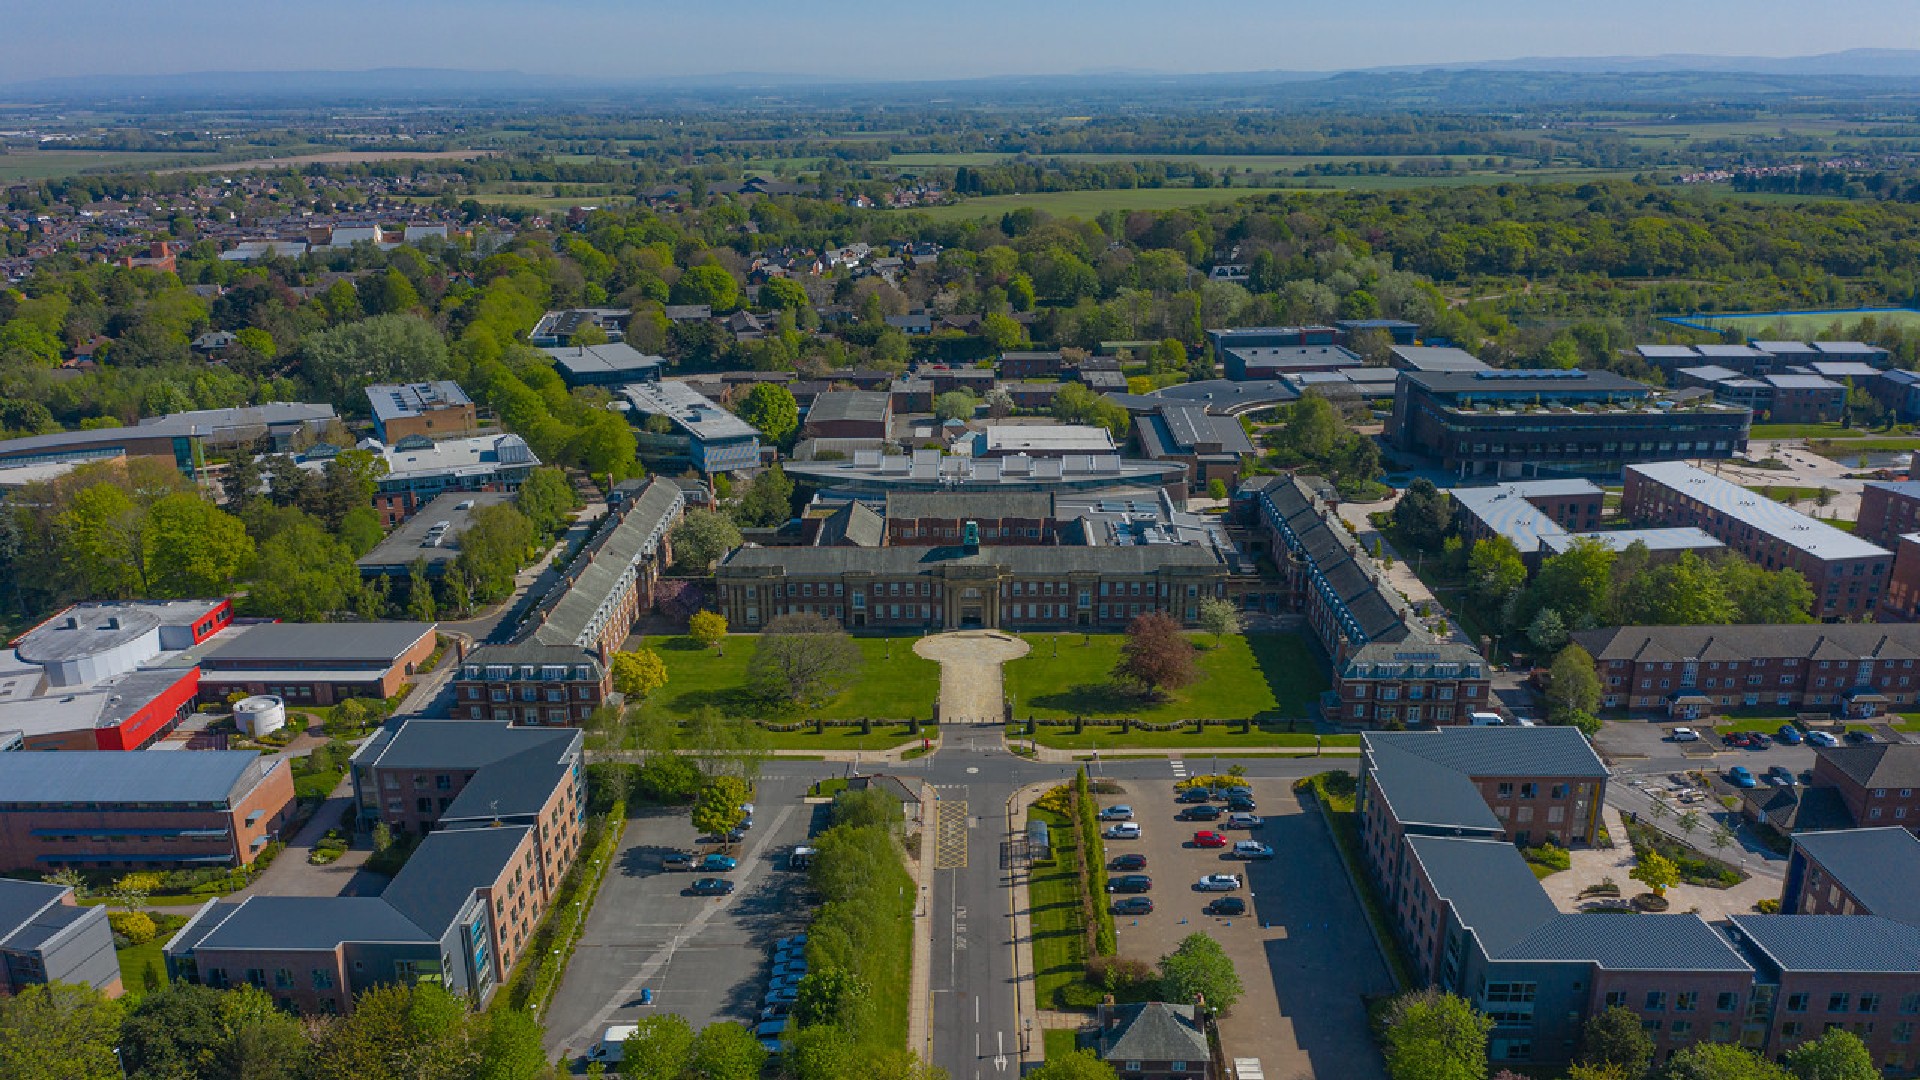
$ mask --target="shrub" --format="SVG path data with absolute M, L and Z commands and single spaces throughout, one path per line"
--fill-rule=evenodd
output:
M 1523 854 L 1528 861 L 1555 871 L 1567 871 L 1571 866 L 1570 854 L 1564 849 L 1554 845 L 1545 845 L 1538 847 L 1523 849 Z
M 1761 914 L 1779 914 L 1781 907 L 1780 899 L 1768 897 L 1757 901 L 1754 906 L 1755 911 Z
M 109 923 L 113 933 L 122 938 L 131 946 L 143 945 L 153 940 L 157 933 L 157 929 L 151 917 L 143 912 L 114 912 L 109 914 Z

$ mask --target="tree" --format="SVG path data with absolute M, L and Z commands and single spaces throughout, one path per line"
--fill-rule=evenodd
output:
M 763 471 L 755 478 L 735 508 L 735 516 L 741 527 L 775 527 L 785 524 L 792 516 L 792 501 L 793 485 L 778 465 Z
M 226 1080 L 304 1080 L 314 1047 L 301 1020 L 281 1010 L 266 992 L 252 987 L 241 987 L 221 994 L 220 1021 L 226 1038 L 213 1049 L 213 1067 L 202 1075 Z
M 738 283 L 731 273 L 713 262 L 687 269 L 672 287 L 670 299 L 672 303 L 679 305 L 708 305 L 716 314 L 729 312 L 740 306 L 740 292 Z
M 1542 654 L 1552 652 L 1566 642 L 1567 634 L 1565 623 L 1558 612 L 1550 608 L 1541 608 L 1527 626 L 1526 634 L 1528 642 L 1536 652 Z
M 55 983 L 27 985 L 11 998 L 0 998 L 0 1077 L 57 1077 L 63 1080 L 116 1080 L 123 1075 L 113 1052 L 120 1033 L 122 1006 L 88 986 Z
M 1331 403 L 1324 397 L 1317 394 L 1307 394 L 1288 409 L 1279 434 L 1279 448 L 1297 461 L 1317 463 L 1329 460 L 1345 434 L 1345 428 Z
M 1680 878 L 1678 866 L 1670 859 L 1656 851 L 1648 850 L 1638 860 L 1628 877 L 1646 884 L 1657 897 L 1664 898 L 1666 890 L 1678 882 Z
M 1623 1006 L 1616 1005 L 1588 1018 L 1582 1029 L 1580 1055 L 1583 1063 L 1595 1066 L 1614 1066 L 1622 1068 L 1626 1074 L 1635 1077 L 1642 1076 L 1650 1066 L 1656 1050 L 1655 1042 L 1643 1029 L 1640 1015 Z
M 1408 543 L 1421 551 L 1435 551 L 1441 545 L 1451 524 L 1451 499 L 1439 491 L 1429 479 L 1422 477 L 1413 480 L 1394 507 L 1392 515 L 1395 528 Z
M 1834 1027 L 1824 1032 L 1819 1039 L 1803 1043 L 1785 1053 L 1784 1063 L 1795 1080 L 1875 1080 L 1882 1075 L 1875 1066 L 1871 1053 L 1857 1035 L 1842 1028 Z
M 745 819 L 744 805 L 751 797 L 751 791 L 743 779 L 732 776 L 718 776 L 710 779 L 700 788 L 691 816 L 692 824 L 702 835 L 725 836 Z
M 824 967 L 816 971 L 810 971 L 799 983 L 793 1008 L 794 1022 L 804 1027 L 823 1025 L 837 1026 L 848 1031 L 860 1031 L 861 1013 L 869 1003 L 869 988 L 858 976 L 836 967 Z
M 855 641 L 837 623 L 813 613 L 795 613 L 775 617 L 760 636 L 746 669 L 747 684 L 761 697 L 793 707 L 817 706 L 839 695 L 858 679 L 865 659 Z
M 1581 646 L 1574 644 L 1566 647 L 1556 655 L 1549 669 L 1549 683 L 1546 694 L 1550 721 L 1557 724 L 1567 723 L 1574 712 L 1591 715 L 1599 712 L 1601 685 L 1592 656 Z
M 1487 1033 L 1494 1027 L 1492 1019 L 1476 1011 L 1467 1000 L 1429 988 L 1401 995 L 1390 1002 L 1379 1021 L 1387 1068 L 1391 1080 L 1483 1080 L 1487 1069 Z
M 1186 637 L 1178 622 L 1165 612 L 1143 613 L 1130 621 L 1125 632 L 1126 638 L 1121 647 L 1121 656 L 1112 673 L 1117 677 L 1137 684 L 1151 697 L 1158 697 L 1163 690 L 1180 688 L 1196 678 L 1194 646 Z
M 975 415 L 980 403 L 975 396 L 965 390 L 954 390 L 938 395 L 933 402 L 933 411 L 936 418 L 942 421 L 953 420 L 971 420 Z
M 1793 1080 L 1787 1071 L 1758 1055 L 1734 1045 L 1702 1042 L 1678 1051 L 1667 1061 L 1665 1080 Z
M 1735 609 L 1712 566 L 1691 552 L 1685 552 L 1673 562 L 1643 571 L 1624 583 L 1621 594 L 1622 611 L 1617 614 L 1622 622 L 1638 625 L 1713 625 L 1730 623 L 1735 614 Z
M 728 631 L 728 625 L 725 616 L 718 613 L 702 610 L 689 617 L 688 635 L 705 647 L 711 648 L 724 640 Z
M 654 649 L 642 648 L 637 650 L 619 651 L 612 654 L 612 674 L 615 689 L 632 702 L 643 700 L 666 685 L 668 681 L 668 671 L 663 658 Z
M 1167 1000 L 1182 1004 L 1190 1004 L 1203 1000 L 1207 1009 L 1216 1013 L 1227 1013 L 1243 994 L 1243 985 L 1230 959 L 1217 941 L 1203 933 L 1193 933 L 1184 938 L 1173 952 L 1162 957 L 1159 962 L 1162 990 Z
M 423 558 L 416 558 L 409 568 L 407 603 L 408 617 L 416 621 L 431 622 L 436 618 L 436 604 L 432 583 L 428 575 L 428 566 Z
M 454 558 L 453 569 L 467 581 L 473 595 L 483 601 L 497 600 L 512 592 L 516 573 L 526 560 L 535 542 L 534 525 L 511 504 L 482 505 L 470 512 L 468 527 L 460 536 L 460 553 Z
M 242 521 L 195 494 L 168 494 L 152 503 L 141 531 L 147 594 L 158 599 L 224 596 L 254 554 L 255 546 Z
M 412 314 L 387 313 L 308 334 L 300 343 L 300 369 L 305 378 L 332 403 L 363 411 L 367 403 L 362 389 L 369 384 L 418 382 L 444 377 L 451 373 L 445 339 L 432 324 Z
M 849 1031 L 828 1023 L 812 1024 L 797 1020 L 800 1011 L 796 1008 L 791 1015 L 798 1027 L 788 1040 L 788 1048 L 782 1059 L 782 1070 L 794 1080 L 852 1080 L 862 1074 L 861 1059 L 863 1055 L 853 1035 Z M 818 976 L 811 975 L 802 980 L 803 994 L 806 981 Z
M 772 310 L 803 311 L 811 305 L 805 288 L 797 282 L 786 278 L 770 278 L 759 288 L 757 300 L 760 307 Z
M 1497 608 L 1526 582 L 1526 567 L 1514 545 L 1504 535 L 1475 541 L 1468 560 L 1468 573 L 1472 581 L 1475 594 L 1482 604 Z
M 524 1009 L 498 1007 L 478 1016 L 473 1021 L 478 1028 L 477 1037 L 480 1063 L 473 1080 L 539 1080 L 547 1075 L 548 1064 L 543 1045 L 544 1031 L 536 1016 Z
M 552 537 L 565 528 L 577 506 L 576 492 L 561 468 L 543 465 L 529 473 L 515 497 L 515 504 L 542 537 Z
M 680 1080 L 692 1064 L 695 1032 L 684 1017 L 673 1013 L 659 1013 L 640 1018 L 635 1025 L 636 1030 L 624 1042 L 619 1074 L 637 1080 Z
M 1228 634 L 1238 634 L 1242 631 L 1243 619 L 1240 609 L 1227 599 L 1215 597 L 1202 598 L 1198 607 L 1198 622 L 1202 629 L 1212 634 L 1217 645 L 1221 637 Z
M 1529 589 L 1529 600 L 1536 608 L 1556 610 L 1570 629 L 1583 629 L 1597 624 L 1603 618 L 1608 600 L 1612 571 L 1617 555 L 1608 547 L 1592 538 L 1576 538 L 1565 551 L 1544 560 Z
M 127 599 L 144 590 L 142 566 L 143 545 L 141 537 L 142 515 L 129 494 L 117 485 L 101 482 L 76 492 L 69 503 L 69 508 L 54 520 L 55 541 L 69 573 L 88 597 L 99 599 Z
M 1077 1050 L 1062 1056 L 1049 1056 L 1041 1066 L 1027 1073 L 1024 1080 L 1117 1080 L 1118 1075 L 1114 1067 L 1090 1050 Z
M 799 407 L 791 391 L 779 384 L 763 382 L 755 385 L 741 401 L 735 411 L 740 418 L 760 431 L 772 443 L 784 443 L 798 428 Z
M 742 537 L 739 529 L 728 516 L 708 509 L 690 509 L 671 531 L 670 541 L 675 561 L 684 566 L 707 570 L 718 559 L 741 544 Z
M 1815 598 L 1812 587 L 1798 571 L 1790 568 L 1770 571 L 1746 559 L 1728 558 L 1721 562 L 1718 575 L 1726 596 L 1735 609 L 1733 619 L 1743 624 L 1780 624 L 1813 622 L 1811 611 Z
M 317 1042 L 313 1071 L 314 1080 L 467 1080 L 474 1075 L 479 1057 L 467 1003 L 435 982 L 411 984 L 382 984 L 359 995 L 353 1013 L 327 1027 Z
M 692 1073 L 701 1080 L 757 1080 L 765 1065 L 767 1052 L 747 1028 L 735 1022 L 708 1024 L 694 1039 Z
M 241 605 L 248 614 L 272 616 L 302 622 L 317 622 L 349 607 L 361 579 L 350 552 L 344 544 L 328 534 L 303 513 L 292 524 L 263 541 L 258 547 L 249 590 Z

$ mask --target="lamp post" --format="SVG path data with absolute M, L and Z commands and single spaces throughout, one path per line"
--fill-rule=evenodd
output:
M 1031 1017 L 1024 1019 L 1022 1037 L 1022 1054 L 1030 1053 L 1030 1043 L 1033 1021 Z

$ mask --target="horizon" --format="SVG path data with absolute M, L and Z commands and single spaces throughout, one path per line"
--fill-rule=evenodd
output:
M 284 0 L 246 4 L 216 0 L 186 10 L 114 0 L 23 0 L 0 47 L 0 68 L 8 85 L 54 79 L 420 70 L 514 74 L 605 83 L 740 77 L 908 82 L 1039 76 L 1194 76 L 1512 63 L 1527 60 L 1654 60 L 1675 55 L 1786 61 L 1846 51 L 1920 49 L 1920 29 L 1901 0 L 1850 0 L 1814 10 L 1785 0 L 1698 0 L 1679 11 L 1653 0 L 1622 0 L 1603 12 L 1546 13 L 1519 0 L 1489 0 L 1453 14 L 1408 0 L 1385 0 L 1365 19 L 1354 19 L 1332 0 L 1297 0 L 1283 11 L 1250 12 L 1218 2 L 1190 3 L 1175 21 L 1142 0 L 1120 0 L 1097 9 L 1069 2 L 1040 9 L 998 0 L 975 6 L 962 26 L 949 15 L 883 10 L 839 0 L 801 10 L 750 3 L 730 7 L 726 17 L 652 4 L 621 6 L 610 0 L 548 0 L 536 2 L 426 0 L 397 9 L 363 0 L 339 0 L 324 24 Z

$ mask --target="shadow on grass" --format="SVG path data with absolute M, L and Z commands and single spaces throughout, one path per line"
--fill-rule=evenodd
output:
M 1097 715 L 1137 711 L 1154 706 L 1157 701 L 1118 682 L 1101 683 L 1084 683 L 1056 692 L 1038 695 L 1028 700 L 1034 707 L 1081 715 Z

